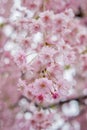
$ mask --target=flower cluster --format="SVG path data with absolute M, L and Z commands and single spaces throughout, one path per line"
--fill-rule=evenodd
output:
M 21 70 L 22 74 L 21 79 L 24 85 L 18 85 L 22 86 L 22 90 L 25 96 L 26 95 L 29 99 L 31 94 L 31 96 L 33 101 L 44 103 L 50 103 L 56 99 L 60 99 L 63 96 L 68 95 L 69 89 L 70 88 L 74 85 L 74 80 L 70 81 L 64 76 L 65 71 L 67 68 L 67 66 L 73 68 L 74 65 L 76 61 L 76 54 L 72 46 L 71 46 L 69 41 L 66 42 L 66 36 L 71 34 L 72 29 L 71 31 L 71 26 L 73 19 L 74 21 L 74 16 L 72 11 L 70 8 L 69 10 L 65 10 L 64 12 L 57 14 L 56 14 L 52 11 L 45 11 L 41 13 L 38 14 L 38 19 L 34 18 L 23 18 L 16 22 L 13 26 L 17 28 L 17 32 L 18 38 L 16 38 L 16 41 L 19 45 L 22 52 L 18 52 L 18 54 L 16 57 L 16 62 Z
M 0 130 L 49 130 L 53 128 L 53 124 L 59 119 L 60 110 L 53 105 L 50 104 L 55 104 L 62 100 L 62 99 L 66 99 L 71 97 L 77 95 L 87 94 L 87 34 L 86 21 L 87 13 L 86 11 L 87 7 L 86 0 L 81 1 L 69 0 L 23 0 L 19 0 L 19 8 L 16 4 L 16 0 L 1 0 L 0 3 Z M 67 115 L 65 110 L 67 105 L 61 107 L 61 103 L 60 106 L 62 112 L 61 116 L 65 111 L 65 115 Z M 71 105 L 69 103 L 69 107 L 72 107 L 72 102 Z M 4 122 L 6 122 L 6 126 L 4 126 Z M 71 129 L 78 129 L 76 127 Z M 65 119 L 65 116 L 61 118 Z

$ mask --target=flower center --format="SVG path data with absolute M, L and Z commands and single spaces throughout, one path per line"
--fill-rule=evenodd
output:
M 45 88 L 47 86 L 43 83 L 39 86 L 41 86 L 41 88 Z

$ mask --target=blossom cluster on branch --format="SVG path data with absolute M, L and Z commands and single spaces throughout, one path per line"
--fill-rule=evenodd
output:
M 87 104 L 87 42 L 87 0 L 80 1 L 70 0 L 21 0 L 18 1 L 14 0 L 1 0 L 0 3 L 0 130 L 67 130 L 86 130 L 82 121 L 83 119 L 87 122 L 87 110 L 86 112 Z M 70 111 L 67 109 L 70 108 Z M 81 126 L 78 124 L 81 123 Z

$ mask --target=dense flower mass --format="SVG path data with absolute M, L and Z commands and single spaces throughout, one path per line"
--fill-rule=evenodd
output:
M 83 106 L 87 105 L 87 101 L 86 101 L 84 96 L 87 96 L 87 0 L 77 0 L 79 1 L 71 0 L 23 0 L 15 1 L 17 0 L 1 0 L 0 3 L 0 130 L 57 130 L 86 130 L 80 116 L 80 111 L 84 113 L 82 110 Z M 87 110 L 83 109 L 86 114 L 81 118 L 87 121 Z M 84 102 L 81 101 L 84 99 Z M 70 108 L 70 111 L 67 109 Z M 81 125 L 80 127 L 79 122 Z M 76 117 L 76 119 L 73 118 Z
M 66 66 L 70 66 L 72 69 L 76 61 L 76 53 L 70 43 L 66 43 L 65 39 L 63 38 L 70 34 L 72 30 L 69 30 L 72 28 L 69 25 L 73 19 L 74 16 L 72 10 L 68 9 L 70 10 L 66 10 L 62 13 L 56 14 L 52 11 L 46 11 L 39 14 L 38 15 L 38 19 L 34 18 L 31 19 L 23 18 L 16 22 L 15 22 L 14 26 L 17 26 L 17 30 L 18 30 L 17 34 L 20 37 L 16 38 L 17 42 L 16 44 L 19 44 L 21 52 L 22 50 L 23 52 L 18 53 L 16 61 L 18 65 L 22 72 L 25 76 L 21 76 L 22 81 L 25 82 L 25 86 L 23 87 L 22 91 L 24 91 L 24 95 L 28 97 L 28 93 L 31 93 L 34 100 L 37 100 L 39 95 L 42 95 L 43 99 L 44 100 L 41 101 L 50 103 L 50 102 L 54 101 L 53 99 L 55 99 L 53 95 L 56 93 L 57 94 L 56 98 L 60 98 L 61 96 L 68 95 L 69 90 L 74 84 L 74 78 L 72 81 L 68 81 L 64 75 Z M 27 48 L 24 48 L 26 43 L 25 42 L 21 43 L 21 40 L 25 41 L 29 39 L 28 43 Z M 25 31 L 23 37 L 21 33 L 22 32 Z M 28 26 L 25 25 L 27 24 Z M 29 59 L 32 58 L 31 60 Z

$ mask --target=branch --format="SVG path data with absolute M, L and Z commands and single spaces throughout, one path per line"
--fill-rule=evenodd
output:
M 82 104 L 87 105 L 87 104 L 83 103 L 85 102 L 83 101 L 87 99 L 87 95 L 81 95 L 83 96 L 74 97 L 67 99 L 59 101 L 55 103 L 50 104 L 45 106 L 46 105 L 41 106 L 42 109 L 48 109 L 54 107 L 61 107 L 63 104 L 68 103 L 73 100 L 78 101 L 79 104 Z M 23 98 L 25 98 L 29 103 L 33 101 L 24 96 L 21 96 L 19 100 Z M 38 104 L 34 102 L 34 103 L 36 107 L 40 107 L 40 104 Z

